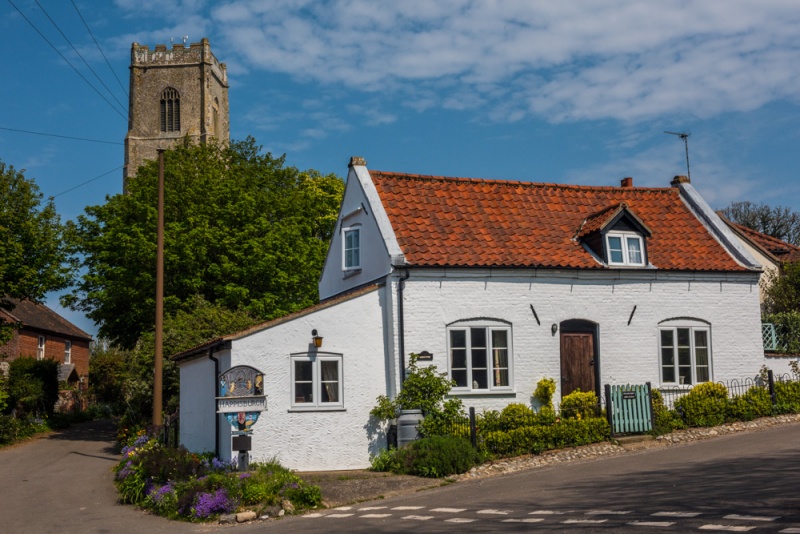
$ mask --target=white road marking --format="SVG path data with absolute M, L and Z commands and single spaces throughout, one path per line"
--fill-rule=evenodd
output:
M 350 517 L 354 515 L 353 513 L 333 513 L 335 514 L 330 514 L 326 515 L 326 517 L 331 518 L 341 518 Z
M 767 522 L 776 521 L 779 517 L 756 516 L 742 515 L 736 514 L 732 514 L 724 517 L 724 519 L 735 520 L 765 521 Z
M 562 515 L 566 512 L 557 511 L 543 510 L 539 510 L 535 511 L 529 512 L 529 515 Z
M 431 519 L 433 519 L 433 516 L 427 516 L 412 515 L 408 516 L 402 517 L 402 519 L 407 520 L 416 520 L 423 521 Z
M 492 509 L 483 509 L 485 510 L 480 510 L 476 512 L 479 514 L 502 515 L 508 515 L 509 511 Z
M 515 523 L 535 523 L 544 521 L 544 519 L 542 518 L 527 518 L 523 519 L 505 519 L 500 522 Z
M 780 533 L 789 534 L 800 534 L 800 528 L 796 527 L 790 527 L 780 531 Z
M 677 518 L 692 518 L 701 515 L 701 512 L 674 512 L 667 511 L 663 512 L 659 512 L 651 514 L 653 516 L 674 517 Z
M 389 517 L 393 514 L 385 513 L 383 514 L 367 514 L 359 516 L 361 518 L 384 518 Z
M 594 520 L 576 519 L 570 519 L 560 522 L 563 524 L 598 524 L 602 523 L 607 522 L 607 519 Z
M 630 514 L 632 511 L 624 511 L 602 510 L 592 510 L 585 513 L 585 515 L 621 515 Z
M 350 506 L 342 506 L 344 507 L 340 507 L 336 508 L 337 510 L 342 511 L 347 511 L 352 509 L 352 507 Z
M 303 517 L 310 518 L 322 517 L 323 515 L 322 513 L 316 512 L 315 513 L 305 514 L 304 513 Z
M 718 525 L 708 524 L 708 525 L 699 526 L 699 530 L 714 530 L 718 531 L 739 532 L 747 532 L 757 527 L 754 526 L 740 526 L 722 525 Z
M 399 507 L 394 507 L 390 509 L 392 510 L 418 510 L 424 508 L 423 506 L 397 506 Z
M 446 522 L 461 523 L 469 523 L 477 521 L 475 519 L 459 518 L 451 518 L 453 519 L 448 519 L 444 521 Z
M 388 507 L 386 506 L 373 506 L 371 507 L 366 507 L 358 509 L 358 511 L 365 511 L 378 510 L 385 509 Z
M 464 511 L 467 509 L 459 508 L 436 508 L 429 511 L 433 512 L 454 513 L 459 513 Z
M 662 522 L 656 521 L 634 521 L 634 522 L 627 523 L 632 526 L 641 526 L 664 527 L 669 527 L 675 524 L 675 522 L 661 521 Z

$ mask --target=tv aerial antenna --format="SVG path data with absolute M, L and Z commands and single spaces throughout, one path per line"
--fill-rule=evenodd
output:
M 664 131 L 664 133 L 677 136 L 681 138 L 684 142 L 685 146 L 685 150 L 687 167 L 687 177 L 690 181 L 691 179 L 689 162 L 688 137 L 692 134 L 689 132 L 680 132 Z

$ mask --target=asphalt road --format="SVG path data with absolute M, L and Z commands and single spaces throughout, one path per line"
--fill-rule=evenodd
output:
M 756 432 L 742 433 L 665 449 L 654 449 L 595 461 L 553 466 L 480 481 L 460 483 L 411 495 L 325 511 L 314 517 L 295 517 L 276 522 L 238 527 L 236 532 L 305 533 L 328 532 L 593 532 L 763 532 L 800 533 L 800 425 L 795 424 Z
M 108 422 L 94 422 L 8 449 L 0 450 L 0 533 L 173 533 L 233 531 L 237 534 L 260 532 L 276 533 L 351 532 L 692 532 L 763 532 L 800 533 L 800 424 L 736 434 L 690 444 L 532 470 L 504 476 L 456 484 L 394 498 L 323 511 L 318 514 L 231 526 L 193 524 L 166 520 L 117 504 L 111 469 L 119 458 L 113 447 L 113 429 Z

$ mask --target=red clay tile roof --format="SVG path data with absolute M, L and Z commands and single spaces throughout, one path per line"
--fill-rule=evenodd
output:
M 585 219 L 603 210 L 616 207 L 623 202 L 653 232 L 647 243 L 648 261 L 658 269 L 692 271 L 746 271 L 705 228 L 682 201 L 677 188 L 633 188 L 582 186 L 427 176 L 370 171 L 372 177 L 407 262 L 412 265 L 466 267 L 482 266 L 604 269 L 574 238 Z
M 4 310 L 0 311 L 0 315 L 12 322 L 19 322 L 24 326 L 73 338 L 85 340 L 92 340 L 91 336 L 43 304 L 39 304 L 28 300 L 7 299 L 15 306 L 13 310 L 9 311 Z
M 800 261 L 800 247 L 791 244 L 766 234 L 762 233 L 739 224 L 727 221 L 731 225 L 748 239 L 755 245 L 765 251 L 773 255 L 778 261 L 789 262 L 795 262 Z

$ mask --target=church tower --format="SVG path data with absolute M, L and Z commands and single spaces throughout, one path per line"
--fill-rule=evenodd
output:
M 203 38 L 200 43 L 193 43 L 188 47 L 183 44 L 174 44 L 170 50 L 166 45 L 156 45 L 154 52 L 146 46 L 133 43 L 131 49 L 128 131 L 125 140 L 125 154 L 123 174 L 124 183 L 135 175 L 139 167 L 147 160 L 156 160 L 158 148 L 170 148 L 179 140 L 187 136 L 194 142 L 205 142 L 213 138 L 227 143 L 229 139 L 229 120 L 228 87 L 226 65 L 218 61 L 211 51 L 208 39 Z

